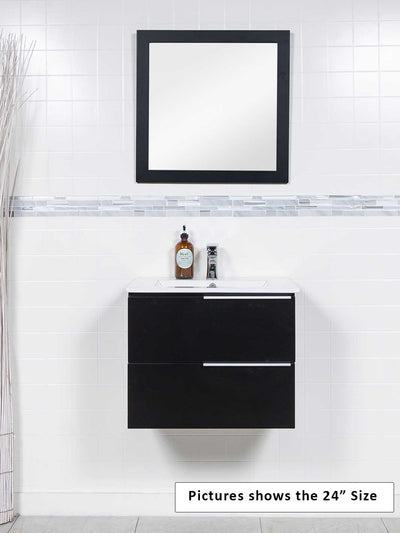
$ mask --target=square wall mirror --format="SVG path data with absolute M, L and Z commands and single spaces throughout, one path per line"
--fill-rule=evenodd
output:
M 137 128 L 136 151 L 136 181 L 143 183 L 288 183 L 289 85 L 290 31 L 137 31 Z

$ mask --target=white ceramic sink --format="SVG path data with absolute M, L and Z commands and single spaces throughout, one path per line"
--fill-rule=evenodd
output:
M 217 293 L 274 294 L 295 293 L 299 291 L 298 286 L 294 284 L 292 280 L 285 278 L 274 278 L 258 279 L 254 278 L 216 279 L 218 280 L 206 279 L 178 280 L 171 278 L 149 278 L 137 278 L 132 281 L 127 288 L 127 293 L 175 293 L 179 292 L 198 293 Z
M 199 288 L 217 288 L 230 289 L 228 288 L 236 289 L 241 288 L 245 289 L 252 288 L 261 288 L 267 286 L 267 281 L 263 280 L 221 280 L 217 279 L 215 280 L 211 279 L 203 280 L 181 280 L 171 279 L 169 280 L 158 280 L 158 283 L 161 287 L 178 289 Z

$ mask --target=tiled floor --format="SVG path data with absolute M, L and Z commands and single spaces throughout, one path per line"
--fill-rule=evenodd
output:
M 18 518 L 12 523 L 0 526 L 0 533 L 400 533 L 400 518 L 350 518 L 346 519 L 338 518 L 304 518 L 280 519 L 239 517 L 237 518 L 177 517 L 59 517 L 23 516 Z

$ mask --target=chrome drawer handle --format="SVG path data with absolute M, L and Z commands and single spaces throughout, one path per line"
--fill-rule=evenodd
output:
M 292 299 L 292 297 L 290 296 L 244 296 L 240 295 L 237 296 L 233 295 L 225 296 L 221 296 L 203 295 L 203 299 L 233 299 L 237 300 L 242 299 L 248 300 L 253 299 L 262 300 L 260 299 L 269 300 L 281 300 Z
M 221 363 L 207 362 L 203 362 L 203 366 L 206 367 L 289 367 L 293 364 L 291 363 L 236 363 Z

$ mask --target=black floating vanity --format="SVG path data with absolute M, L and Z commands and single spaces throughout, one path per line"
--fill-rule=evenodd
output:
M 249 280 L 216 280 L 213 288 L 208 288 L 209 280 L 160 280 L 143 278 L 134 281 L 128 289 L 128 428 L 295 428 L 295 294 L 298 289 L 290 280 L 272 279 L 267 281 Z

